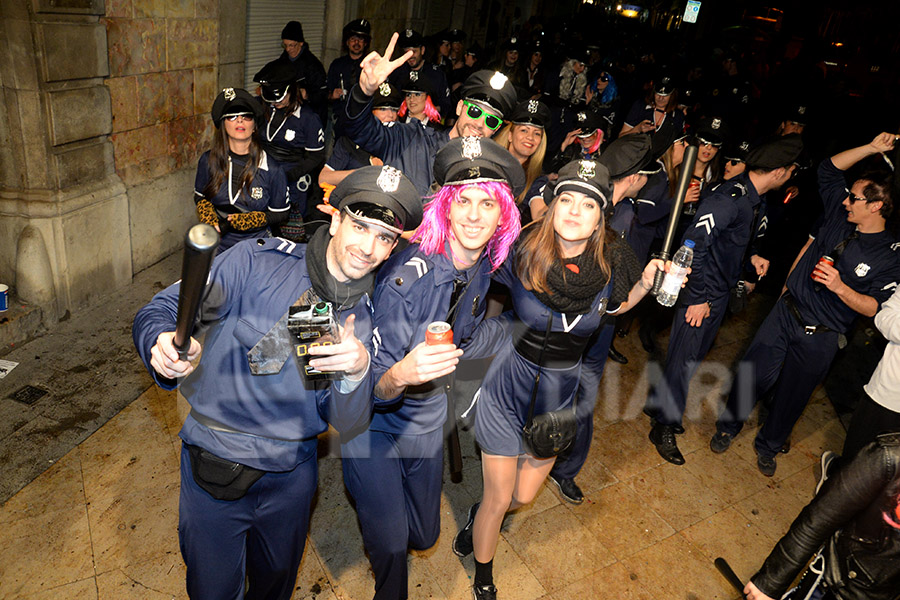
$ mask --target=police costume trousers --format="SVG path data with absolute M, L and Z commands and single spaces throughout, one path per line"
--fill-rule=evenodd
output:
M 755 447 L 760 456 L 770 458 L 777 455 L 788 438 L 794 425 L 802 413 L 813 391 L 824 377 L 838 349 L 838 332 L 830 331 L 808 334 L 781 297 L 757 332 L 740 364 L 725 408 L 717 424 L 717 430 L 735 435 L 740 431 L 759 397 L 775 387 L 768 415 L 764 424 L 756 436 Z
M 614 322 L 603 326 L 593 337 L 583 357 L 581 373 L 576 399 L 576 438 L 568 452 L 557 459 L 551 471 L 551 476 L 557 479 L 574 479 L 580 471 L 587 459 L 593 434 L 593 416 L 598 396 L 599 386 L 607 359 L 615 328 Z
M 408 579 L 407 554 L 409 548 L 424 550 L 436 544 L 440 531 L 440 503 L 443 461 L 443 429 L 421 434 L 399 434 L 368 430 L 342 445 L 344 482 L 355 501 L 364 541 L 375 577 L 375 600 L 401 600 L 407 598 Z
M 180 547 L 187 569 L 186 585 L 189 597 L 194 600 L 288 600 L 293 592 L 308 530 L 310 508 L 317 482 L 317 464 L 315 454 L 289 472 L 269 472 L 252 485 L 244 497 L 233 501 L 217 500 L 197 485 L 193 479 L 189 455 L 186 447 L 182 446 L 180 471 L 179 532 Z M 249 591 L 244 595 L 245 577 L 249 580 Z
M 699 327 L 693 327 L 686 322 L 685 317 L 689 305 L 679 304 L 676 308 L 672 326 L 663 378 L 656 386 L 648 401 L 647 411 L 661 425 L 681 425 L 685 409 L 690 382 L 699 365 L 711 348 L 727 310 L 727 296 L 710 301 L 710 315 L 704 319 Z

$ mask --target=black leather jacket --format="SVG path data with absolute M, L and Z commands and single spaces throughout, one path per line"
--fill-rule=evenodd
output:
M 824 544 L 826 564 L 824 582 L 840 600 L 900 600 L 900 532 L 885 521 L 884 514 L 894 515 L 900 492 L 900 433 L 880 435 L 849 463 L 832 473 L 818 495 L 806 506 L 774 549 L 752 581 L 764 593 L 774 598 L 780 598 L 816 551 Z

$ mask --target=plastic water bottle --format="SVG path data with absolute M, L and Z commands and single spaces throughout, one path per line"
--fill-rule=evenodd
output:
M 685 240 L 685 242 L 674 255 L 670 269 L 666 274 L 656 298 L 658 303 L 669 308 L 675 304 L 693 258 L 693 250 L 695 243 L 691 240 Z

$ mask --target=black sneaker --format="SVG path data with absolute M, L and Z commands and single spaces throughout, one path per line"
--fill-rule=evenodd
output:
M 764 457 L 758 454 L 757 466 L 759 470 L 764 476 L 769 477 L 774 476 L 777 466 L 777 464 L 774 457 Z
M 474 600 L 496 600 L 497 594 L 497 588 L 493 585 L 474 585 L 472 589 L 473 597 Z
M 655 423 L 650 431 L 649 438 L 656 448 L 661 457 L 672 464 L 683 465 L 685 460 L 677 445 L 673 426 L 663 425 Z
M 838 456 L 833 451 L 825 451 L 821 457 L 821 472 L 819 480 L 815 489 L 816 496 L 828 478 L 828 471 Z
M 720 431 L 717 431 L 711 439 L 709 445 L 712 452 L 719 454 L 723 453 L 728 450 L 734 438 L 732 434 Z
M 473 543 L 473 526 L 475 517 L 480 503 L 475 503 L 470 507 L 466 524 L 458 533 L 455 537 L 452 543 L 452 549 L 455 554 L 461 557 L 465 557 L 472 553 L 474 548 Z
M 579 486 L 575 483 L 574 479 L 565 478 L 559 478 L 555 477 L 551 474 L 549 478 L 557 487 L 561 496 L 567 501 L 574 504 L 581 504 L 584 500 L 584 496 L 582 491 Z

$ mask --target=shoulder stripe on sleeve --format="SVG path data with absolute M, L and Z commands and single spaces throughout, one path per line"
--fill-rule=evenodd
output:
M 291 253 L 296 246 L 296 243 L 285 239 L 283 239 L 281 244 L 277 248 L 277 250 L 282 251 L 286 253 Z
M 428 271 L 428 266 L 424 259 L 420 257 L 414 257 L 406 262 L 404 266 L 411 266 L 415 268 L 419 278 L 423 277 Z
M 700 228 L 702 227 L 706 229 L 707 235 L 709 235 L 715 226 L 715 221 L 712 213 L 709 213 L 699 218 L 695 228 Z

